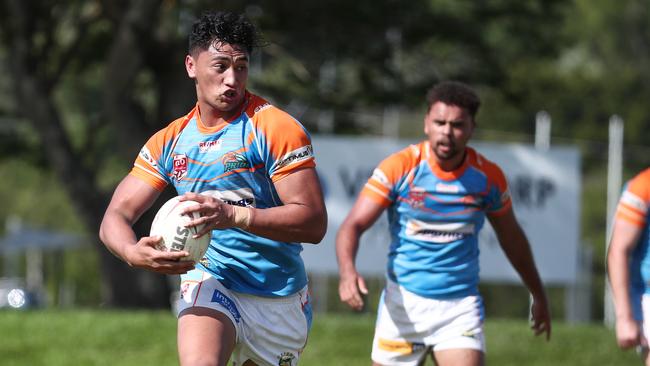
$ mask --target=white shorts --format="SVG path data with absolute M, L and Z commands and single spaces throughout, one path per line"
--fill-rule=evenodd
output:
M 475 349 L 485 353 L 485 345 L 483 329 L 484 311 L 481 296 L 472 296 L 448 300 L 436 300 L 422 297 L 407 290 L 388 279 L 386 287 L 383 291 L 379 306 L 372 351 L 372 360 L 383 365 L 418 365 L 426 356 L 430 350 L 436 351 L 448 349 Z
M 196 269 L 182 276 L 177 310 L 179 314 L 186 309 L 193 307 L 204 307 L 214 309 L 228 316 L 236 329 L 236 345 L 230 360 L 233 366 L 242 365 L 248 358 L 261 366 L 266 365 L 297 366 L 302 350 L 305 346 L 312 319 L 311 306 L 307 287 L 295 294 L 278 298 L 268 298 L 239 293 L 225 288 L 219 281 L 206 272 Z

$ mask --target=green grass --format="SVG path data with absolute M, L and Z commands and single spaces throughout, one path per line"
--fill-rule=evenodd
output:
M 72 311 L 0 311 L 0 364 L 9 366 L 16 365 L 109 365 L 113 366 L 130 365 L 177 365 L 175 333 L 176 320 L 169 312 L 76 310 Z M 533 336 L 526 322 L 515 320 L 488 320 L 486 327 L 488 365 L 631 365 L 640 364 L 639 359 L 632 351 L 624 352 L 616 348 L 613 331 L 598 325 L 585 325 L 573 326 L 555 322 L 551 342 L 546 342 Z M 370 364 L 369 357 L 374 319 L 372 315 L 337 314 L 316 314 L 308 346 L 302 357 L 301 366 L 324 366 L 339 365 L 350 366 Z

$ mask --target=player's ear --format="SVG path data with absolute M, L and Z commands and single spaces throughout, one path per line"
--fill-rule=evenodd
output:
M 185 65 L 188 76 L 193 79 L 196 78 L 196 61 L 193 56 L 192 57 L 189 53 L 185 58 Z

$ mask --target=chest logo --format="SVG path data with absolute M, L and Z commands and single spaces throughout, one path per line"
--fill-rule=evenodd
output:
M 471 236 L 475 235 L 475 226 L 473 223 L 463 222 L 426 222 L 414 219 L 409 219 L 404 230 L 405 235 L 412 239 L 419 240 L 432 243 L 443 244 L 454 242 L 459 240 L 463 240 Z
M 222 162 L 224 166 L 224 172 L 230 171 L 243 168 L 250 168 L 250 164 L 244 155 L 240 153 L 231 151 L 225 154 L 222 158 Z
M 220 149 L 222 144 L 222 140 L 213 140 L 209 141 L 203 141 L 199 142 L 199 151 L 202 153 L 212 152 L 221 150 Z
M 177 154 L 179 155 L 174 155 L 173 160 L 173 178 L 179 181 L 187 174 L 188 166 L 188 160 L 186 155 L 182 154 Z
M 412 187 L 408 194 L 408 203 L 414 208 L 420 208 L 424 206 L 426 199 L 427 193 L 424 189 L 415 187 Z

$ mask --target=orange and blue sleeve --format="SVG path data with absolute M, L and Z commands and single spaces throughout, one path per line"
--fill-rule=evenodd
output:
M 486 212 L 491 216 L 499 216 L 504 214 L 512 208 L 512 202 L 506 178 L 503 172 L 499 166 L 491 162 L 486 162 L 482 169 L 486 175 L 489 183 L 488 186 L 489 203 Z
M 362 189 L 359 195 L 371 199 L 383 207 L 387 207 L 395 201 L 395 188 L 406 174 L 416 163 L 416 157 L 409 153 L 407 149 L 390 156 L 381 162 L 375 170 Z
M 315 158 L 310 136 L 304 127 L 296 120 L 284 111 L 270 105 L 254 115 L 254 119 L 258 120 L 258 130 L 261 152 L 272 181 L 276 182 L 300 169 L 315 167 Z M 263 119 L 264 123 L 260 123 Z
M 647 217 L 650 204 L 650 169 L 646 169 L 627 183 L 619 201 L 615 215 L 616 219 L 621 219 L 638 226 L 644 226 L 647 222 Z
M 149 184 L 155 189 L 161 191 L 170 183 L 169 177 L 165 171 L 164 162 L 164 154 L 165 148 L 171 146 L 182 129 L 186 125 L 189 115 L 185 117 L 177 119 L 166 127 L 154 134 L 145 144 L 141 149 L 135 160 L 133 167 L 129 174 L 138 178 Z

